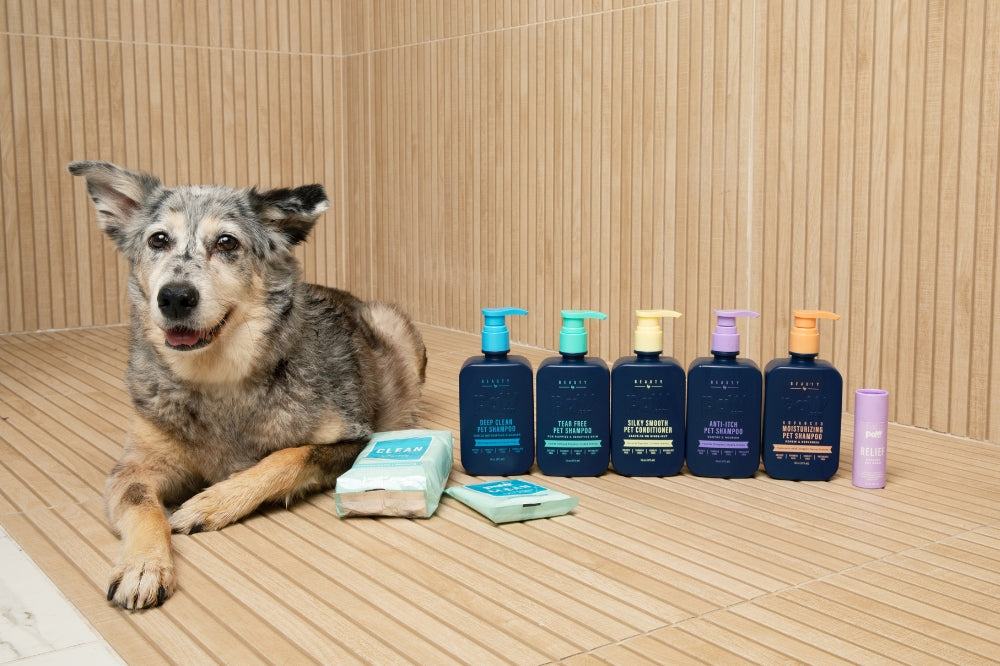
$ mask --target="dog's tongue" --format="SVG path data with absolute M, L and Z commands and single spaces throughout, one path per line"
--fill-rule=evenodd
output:
M 198 343 L 200 339 L 200 334 L 196 331 L 185 329 L 171 329 L 166 331 L 166 339 L 169 345 L 176 347 L 181 346 L 192 346 Z

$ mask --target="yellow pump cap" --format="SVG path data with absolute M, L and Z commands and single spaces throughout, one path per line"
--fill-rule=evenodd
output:
M 681 317 L 681 313 L 670 310 L 635 310 L 638 321 L 634 336 L 634 351 L 639 352 L 663 352 L 663 331 L 659 321 L 663 317 Z
M 819 335 L 816 324 L 817 318 L 823 318 L 836 320 L 840 318 L 840 315 L 827 311 L 811 310 L 793 310 L 794 324 L 789 337 L 789 349 L 790 353 L 807 355 L 819 353 Z

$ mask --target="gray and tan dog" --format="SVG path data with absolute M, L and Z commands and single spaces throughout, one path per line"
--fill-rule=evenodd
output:
M 261 191 L 214 186 L 164 187 L 158 179 L 104 162 L 72 162 L 68 171 L 85 179 L 102 229 L 130 264 L 131 339 L 126 384 L 137 412 L 121 456 L 107 480 L 105 495 L 110 523 L 122 540 L 120 555 L 110 574 L 108 599 L 127 610 L 160 605 L 175 590 L 170 531 L 185 533 L 219 529 L 246 516 L 265 503 L 285 502 L 330 486 L 350 466 L 372 433 L 415 426 L 427 358 L 421 337 L 409 318 L 394 306 L 361 301 L 346 292 L 302 282 L 292 247 L 304 240 L 329 202 L 321 185 Z M 169 517 L 164 507 L 177 507 Z

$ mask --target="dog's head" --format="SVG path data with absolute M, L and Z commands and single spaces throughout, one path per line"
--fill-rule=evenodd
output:
M 330 207 L 322 186 L 310 185 L 292 189 L 242 190 L 221 186 L 187 186 L 167 188 L 154 176 L 129 171 L 106 162 L 72 162 L 67 167 L 72 174 L 84 177 L 102 230 L 131 264 L 133 279 L 129 286 L 132 305 L 152 324 L 146 334 L 169 354 L 187 354 L 208 348 L 218 338 L 227 335 L 227 329 L 239 327 L 251 333 L 262 333 L 273 308 L 268 308 L 268 298 L 282 292 L 290 298 L 291 288 L 298 277 L 298 265 L 292 255 L 292 247 L 307 238 L 319 215 Z

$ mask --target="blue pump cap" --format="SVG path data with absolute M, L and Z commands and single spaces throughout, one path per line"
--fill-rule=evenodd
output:
M 560 334 L 559 350 L 561 354 L 585 354 L 587 350 L 587 333 L 582 320 L 586 318 L 606 319 L 607 315 L 601 312 L 585 310 L 562 310 L 563 325 Z
M 528 315 L 528 310 L 516 308 L 483 308 L 482 310 L 485 320 L 482 336 L 482 352 L 487 353 L 505 353 L 510 351 L 509 334 L 505 318 L 509 315 Z

